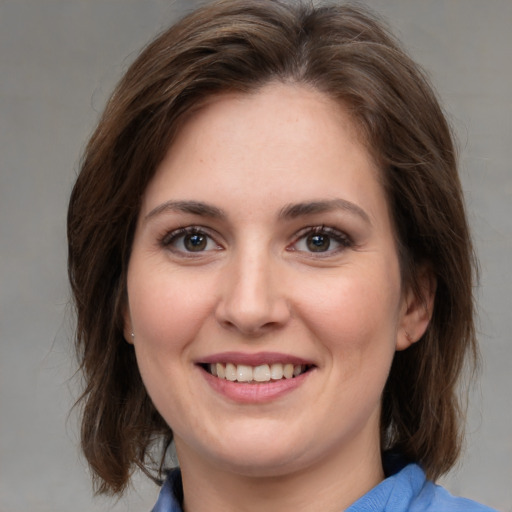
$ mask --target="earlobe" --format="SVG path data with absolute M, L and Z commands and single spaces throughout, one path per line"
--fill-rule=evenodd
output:
M 436 279 L 430 268 L 424 267 L 420 272 L 417 288 L 410 286 L 404 295 L 404 300 L 402 316 L 399 328 L 397 335 L 396 350 L 404 350 L 421 339 L 427 329 L 432 316 L 433 311 L 436 287 Z
M 124 332 L 123 332 L 125 340 L 127 343 L 132 344 L 134 343 L 134 340 L 135 336 L 132 330 L 128 328 L 129 329 L 125 328 Z
M 128 344 L 133 344 L 135 336 L 134 335 L 131 319 L 128 309 L 128 307 L 126 307 L 124 314 L 124 323 L 123 334 L 126 342 L 130 343 Z

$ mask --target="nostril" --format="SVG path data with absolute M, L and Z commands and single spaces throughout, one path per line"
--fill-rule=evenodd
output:
M 249 321 L 241 322 L 242 321 L 235 322 L 230 320 L 222 319 L 218 323 L 225 329 L 231 331 L 235 331 L 249 337 L 258 337 L 272 331 L 280 329 L 284 326 L 285 322 L 272 321 L 264 322 L 247 322 Z
M 277 301 L 261 304 L 246 303 L 242 305 L 239 301 L 231 304 L 224 304 L 219 306 L 216 312 L 216 319 L 223 328 L 231 330 L 236 330 L 247 335 L 259 335 L 275 329 L 279 329 L 287 323 L 291 316 L 287 304 Z

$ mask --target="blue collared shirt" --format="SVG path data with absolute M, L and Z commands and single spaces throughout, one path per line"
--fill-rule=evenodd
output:
M 388 477 L 349 507 L 345 512 L 496 512 L 490 508 L 467 499 L 453 496 L 442 487 L 427 480 L 423 471 L 417 464 L 407 464 L 395 473 Z M 183 512 L 180 504 L 182 500 L 182 487 L 180 469 L 174 469 L 169 474 L 162 488 L 157 502 L 151 512 Z

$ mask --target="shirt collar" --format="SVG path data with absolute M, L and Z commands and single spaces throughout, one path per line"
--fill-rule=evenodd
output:
M 411 503 L 420 492 L 426 481 L 425 472 L 416 464 L 408 464 L 400 457 L 387 453 L 384 457 L 384 467 L 387 478 L 350 506 L 345 512 L 407 512 Z M 178 467 L 169 472 L 160 492 L 158 500 L 151 512 L 183 512 L 182 507 L 183 495 L 181 473 Z

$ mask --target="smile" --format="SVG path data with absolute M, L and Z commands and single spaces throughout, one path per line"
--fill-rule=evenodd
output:
M 217 378 L 233 382 L 254 383 L 262 383 L 275 381 L 279 381 L 283 379 L 292 379 L 301 375 L 311 369 L 312 365 L 285 363 L 260 364 L 256 366 L 252 366 L 244 364 L 224 363 L 211 363 L 202 365 L 207 372 Z

